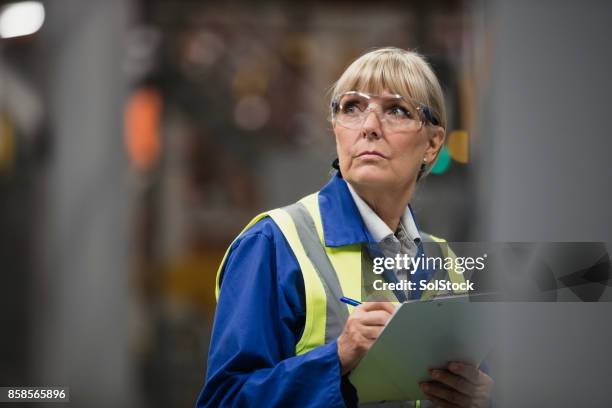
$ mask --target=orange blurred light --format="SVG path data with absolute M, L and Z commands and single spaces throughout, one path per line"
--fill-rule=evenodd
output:
M 162 99 L 158 91 L 153 88 L 142 88 L 135 91 L 128 99 L 125 109 L 125 142 L 128 155 L 133 166 L 142 171 L 146 171 L 152 168 L 158 160 L 161 147 L 160 134 L 160 126 L 162 107 Z
M 464 164 L 468 163 L 469 155 L 469 141 L 468 132 L 461 130 L 456 130 L 451 132 L 448 138 L 448 143 L 447 147 L 450 154 L 452 158 L 456 161 Z

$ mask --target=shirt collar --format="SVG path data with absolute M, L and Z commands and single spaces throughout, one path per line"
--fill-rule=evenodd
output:
M 388 237 L 394 238 L 394 232 L 388 226 L 372 209 L 356 192 L 350 184 L 345 181 L 359 212 L 368 231 L 374 240 L 379 243 Z M 417 244 L 420 242 L 421 238 L 411 210 L 409 206 L 407 206 L 400 220 L 400 227 L 403 228 L 407 237 Z
M 320 190 L 318 198 L 323 227 L 325 246 L 334 247 L 363 243 L 378 243 L 379 241 L 374 238 L 373 233 L 364 223 L 365 217 L 361 213 L 347 184 L 337 171 L 327 184 Z M 410 206 L 408 206 L 400 221 L 411 239 L 420 239 L 416 222 Z M 370 209 L 383 225 L 382 220 Z M 391 230 L 385 225 L 389 231 Z

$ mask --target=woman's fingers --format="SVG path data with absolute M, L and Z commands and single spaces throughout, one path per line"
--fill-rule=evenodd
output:
M 445 370 L 432 370 L 431 373 L 432 379 L 448 386 L 466 395 L 474 395 L 476 391 L 476 387 L 474 384 L 462 377 Z
M 456 362 L 450 362 L 447 367 L 449 371 L 464 378 L 473 384 L 478 384 L 480 381 L 480 376 L 481 372 L 478 368 L 472 365 Z
M 430 370 L 431 377 L 434 381 L 421 383 L 420 387 L 428 397 L 444 400 L 443 404 L 433 400 L 437 405 L 444 406 L 473 407 L 483 407 L 488 406 L 491 397 L 491 393 L 493 385 L 493 380 L 487 375 L 474 366 L 461 363 L 452 362 L 447 365 L 448 370 L 442 369 L 434 369 Z
M 471 399 L 467 396 L 447 386 L 440 383 L 425 382 L 420 384 L 421 389 L 428 397 L 432 397 L 441 400 L 446 401 L 450 406 L 457 407 L 467 407 L 471 404 Z
M 396 308 L 394 304 L 389 302 L 378 301 L 380 302 L 365 302 L 357 308 L 366 311 L 383 310 L 391 314 L 395 313 Z
M 390 302 L 369 302 L 358 306 L 349 317 L 337 342 L 338 351 L 341 367 L 341 371 L 343 375 L 352 370 L 378 337 L 394 311 L 395 307 Z
M 377 339 L 384 328 L 384 326 L 364 326 L 361 331 L 361 335 L 367 339 L 370 340 L 375 340 Z
M 373 310 L 375 311 L 370 311 L 364 314 L 363 318 L 361 319 L 361 323 L 366 326 L 383 326 L 387 323 L 391 316 L 392 315 L 385 310 Z

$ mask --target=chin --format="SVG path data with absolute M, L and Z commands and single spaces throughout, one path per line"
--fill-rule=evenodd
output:
M 397 185 L 400 181 L 395 174 L 387 170 L 369 166 L 351 170 L 345 177 L 346 180 L 358 185 L 373 187 L 380 187 Z

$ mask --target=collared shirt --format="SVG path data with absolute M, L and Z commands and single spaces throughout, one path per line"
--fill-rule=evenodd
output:
M 406 207 L 395 234 L 389 227 L 356 192 L 349 182 L 345 181 L 365 225 L 372 237 L 378 244 L 383 253 L 387 257 L 393 257 L 397 254 L 405 254 L 411 257 L 416 257 L 418 250 L 418 246 L 421 241 L 421 238 L 417 226 L 409 206 Z M 408 271 L 404 270 L 396 271 L 398 279 L 406 279 Z

